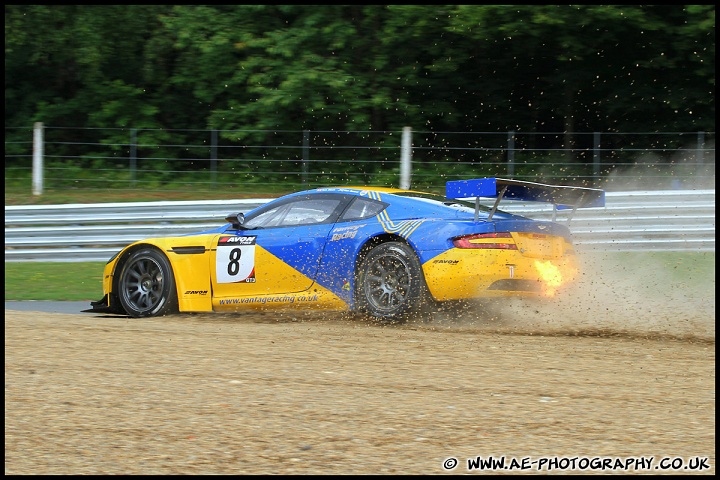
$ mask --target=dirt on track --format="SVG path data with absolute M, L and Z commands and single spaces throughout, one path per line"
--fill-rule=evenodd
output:
M 90 314 L 67 315 L 5 310 L 5 474 L 405 474 L 482 473 L 468 468 L 468 460 L 477 457 L 514 460 L 528 469 L 495 470 L 490 473 L 715 473 L 715 278 L 697 280 L 691 270 L 673 278 L 693 279 L 685 284 L 666 279 L 667 266 L 612 264 L 600 256 L 598 265 L 585 264 L 583 279 L 566 295 L 541 304 L 506 300 L 437 312 L 431 319 L 392 326 L 340 315 L 305 312 L 237 314 L 184 314 L 143 320 Z M 629 462 L 630 470 L 590 468 L 582 460 L 601 458 Z M 658 469 L 663 458 L 673 459 L 682 470 Z M 633 470 L 633 462 L 653 458 L 648 469 Z
M 579 469 L 581 458 L 609 457 L 623 461 L 653 457 L 652 469 L 636 473 L 678 473 L 677 469 L 655 470 L 662 458 L 679 458 L 687 464 L 699 457 L 708 468 L 679 473 L 715 473 L 715 335 L 680 332 L 580 327 L 571 330 L 533 310 L 531 317 L 541 324 L 481 316 L 467 310 L 450 312 L 429 322 L 390 326 L 352 318 L 314 313 L 247 314 L 186 314 L 142 320 L 86 314 L 71 315 L 5 311 L 5 474 L 422 474 L 469 473 L 467 460 L 480 456 L 530 462 L 527 470 L 497 470 L 492 473 L 572 473 L 561 467 L 574 459 L 580 473 L 625 473 L 621 470 Z M 541 459 L 560 461 L 551 470 Z

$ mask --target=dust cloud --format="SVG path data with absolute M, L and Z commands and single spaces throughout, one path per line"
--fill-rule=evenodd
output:
M 686 340 L 715 341 L 715 277 L 704 269 L 700 274 L 708 278 L 694 278 L 698 273 L 678 259 L 673 266 L 665 262 L 649 263 L 646 255 L 634 263 L 631 256 L 619 257 L 613 254 L 595 253 L 591 255 L 581 255 L 581 277 L 576 283 L 552 298 L 539 300 L 521 299 L 495 299 L 490 302 L 459 304 L 435 315 L 425 326 L 437 328 L 486 331 L 496 333 L 512 333 L 530 335 L 623 336 L 650 338 L 672 338 Z M 709 261 L 714 261 L 714 252 L 707 254 Z
M 696 261 L 689 262 L 686 256 L 663 253 L 657 256 L 593 252 L 579 255 L 580 277 L 574 284 L 560 291 L 553 298 L 535 299 L 501 298 L 469 302 L 450 302 L 432 306 L 421 314 L 402 323 L 387 323 L 349 312 L 299 311 L 275 312 L 259 312 L 239 318 L 262 323 L 343 323 L 358 327 L 427 330 L 475 334 L 479 333 L 536 336 L 622 337 L 632 339 L 660 339 L 707 343 L 715 342 L 715 295 L 714 252 L 699 253 L 710 264 L 699 270 Z M 214 314 L 208 319 L 218 319 L 218 314 Z M 239 319 L 235 314 L 227 318 Z
M 428 324 L 433 328 L 454 328 L 529 335 L 570 335 L 621 336 L 651 338 L 659 337 L 715 342 L 715 252 L 700 252 L 706 262 L 706 269 L 687 261 L 687 257 L 666 252 L 662 255 L 652 256 L 593 251 L 579 254 L 581 277 L 577 282 L 554 297 L 544 300 L 501 299 L 453 306 L 434 316 Z M 715 189 L 714 141 L 710 143 L 708 151 L 701 153 L 694 147 L 679 149 L 667 162 L 652 154 L 638 158 L 630 168 L 613 170 L 600 187 L 607 190 L 624 191 L 664 188 L 688 190 Z
M 677 189 L 690 190 L 715 189 L 715 141 L 709 141 L 704 144 L 704 149 L 700 150 L 697 145 L 689 145 L 676 151 L 666 159 L 661 155 L 651 152 L 640 155 L 630 165 L 616 165 L 603 180 L 601 188 L 616 191 L 655 190 L 660 189 Z

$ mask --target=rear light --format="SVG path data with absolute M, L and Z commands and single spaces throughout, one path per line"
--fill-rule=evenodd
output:
M 456 248 L 469 249 L 500 249 L 517 250 L 517 246 L 509 232 L 501 232 L 499 233 L 471 234 L 459 237 L 453 239 L 453 244 Z

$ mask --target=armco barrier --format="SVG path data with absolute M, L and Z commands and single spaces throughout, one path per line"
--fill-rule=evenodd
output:
M 5 206 L 5 261 L 12 261 L 106 261 L 124 246 L 134 241 L 150 237 L 190 233 L 214 228 L 224 223 L 226 215 L 233 212 L 245 212 L 270 200 L 266 199 L 234 200 L 51 205 L 47 206 Z M 568 223 L 578 250 L 635 251 L 715 251 L 715 190 L 671 190 L 664 191 L 607 192 L 605 208 L 578 209 Z M 503 201 L 500 209 L 539 219 L 553 219 L 553 210 L 551 205 Z M 555 219 L 561 222 L 567 221 L 568 211 L 558 211 Z

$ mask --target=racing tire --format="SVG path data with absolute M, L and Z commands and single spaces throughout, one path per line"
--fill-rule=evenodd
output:
M 356 277 L 356 299 L 358 310 L 382 322 L 403 323 L 412 315 L 421 313 L 427 300 L 427 291 L 421 266 L 412 248 L 402 242 L 385 242 L 369 250 L 359 264 Z
M 122 267 L 117 283 L 117 293 L 120 303 L 127 314 L 135 318 L 167 315 L 177 312 L 178 308 L 177 293 L 173 271 L 169 261 L 163 253 L 154 248 L 143 248 L 132 253 Z

